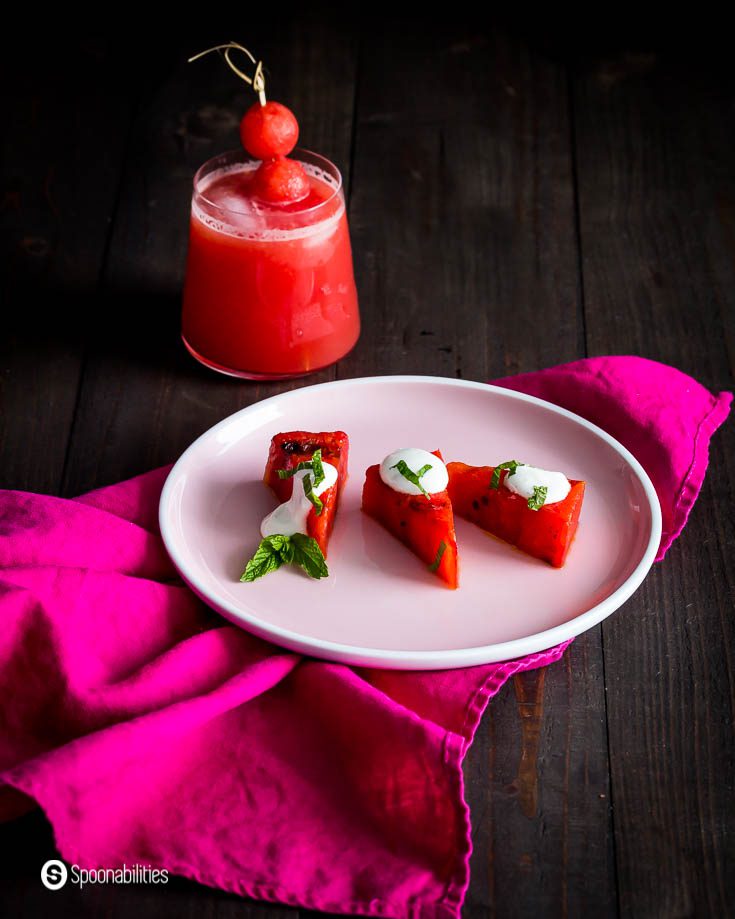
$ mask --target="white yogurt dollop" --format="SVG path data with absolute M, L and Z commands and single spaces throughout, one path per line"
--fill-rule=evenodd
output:
M 313 472 L 307 469 L 298 471 L 293 477 L 293 491 L 290 499 L 280 505 L 263 519 L 261 526 L 261 536 L 266 537 L 276 535 L 290 536 L 296 533 L 306 534 L 307 530 L 306 522 L 309 513 L 313 506 L 304 493 L 303 479 L 307 474 L 311 476 L 313 481 Z M 323 460 L 322 464 L 325 477 L 319 485 L 313 488 L 313 493 L 318 496 L 336 483 L 338 477 L 337 470 L 335 466 Z
M 534 492 L 534 487 L 547 487 L 547 492 L 544 506 L 562 501 L 566 498 L 570 491 L 571 487 L 569 480 L 560 472 L 550 471 L 528 465 L 518 465 L 513 475 L 505 475 L 503 484 L 511 491 L 527 499 L 533 498 Z
M 420 478 L 421 484 L 427 493 L 432 494 L 444 491 L 447 487 L 449 479 L 446 465 L 437 457 L 428 451 L 418 448 L 402 448 L 385 457 L 380 466 L 380 477 L 385 484 L 397 492 L 412 495 L 420 495 L 424 493 L 395 467 L 402 460 L 413 473 L 417 473 L 426 465 L 432 466 Z

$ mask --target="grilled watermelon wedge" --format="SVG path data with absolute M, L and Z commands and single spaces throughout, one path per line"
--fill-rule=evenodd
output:
M 277 471 L 294 469 L 301 462 L 311 461 L 315 451 L 321 449 L 322 462 L 328 462 L 337 468 L 337 483 L 320 495 L 323 507 L 318 515 L 313 507 L 307 516 L 307 535 L 315 539 L 325 557 L 337 510 L 342 489 L 347 478 L 349 443 L 348 435 L 341 431 L 316 433 L 301 431 L 277 433 L 272 439 L 263 480 L 272 490 L 280 502 L 286 502 L 291 496 L 294 482 L 293 478 L 280 478 Z
M 477 525 L 489 533 L 515 546 L 524 552 L 557 567 L 563 566 L 576 533 L 585 489 L 585 481 L 570 480 L 571 490 L 563 501 L 543 506 L 538 510 L 530 509 L 526 498 L 512 492 L 503 485 L 507 470 L 501 470 L 499 488 L 490 487 L 495 468 L 491 466 L 472 466 L 459 462 L 452 462 L 447 465 L 449 476 L 448 492 L 457 515 Z
M 416 555 L 440 578 L 453 590 L 458 587 L 458 557 L 451 500 L 446 490 L 429 496 L 401 494 L 384 483 L 380 475 L 380 466 L 376 464 L 367 468 L 362 497 L 362 510 L 378 522 Z M 440 451 L 433 451 L 438 458 L 442 459 Z

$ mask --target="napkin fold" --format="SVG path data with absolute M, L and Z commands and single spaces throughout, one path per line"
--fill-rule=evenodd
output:
M 71 500 L 14 491 L 0 492 L 0 817 L 10 820 L 33 800 L 45 809 L 63 859 L 87 868 L 146 864 L 247 896 L 332 912 L 424 919 L 458 916 L 469 880 L 470 822 L 463 794 L 462 762 L 486 705 L 512 674 L 559 660 L 566 646 L 506 663 L 442 672 L 404 672 L 351 667 L 311 659 L 271 646 L 219 618 L 182 585 L 162 545 L 157 526 L 157 504 L 168 467 Z M 731 394 L 715 395 L 676 369 L 639 358 L 606 356 L 497 381 L 499 385 L 540 396 L 579 413 L 609 431 L 635 454 L 651 476 L 661 501 L 664 523 L 659 559 L 683 527 L 704 479 L 711 435 L 728 415 Z

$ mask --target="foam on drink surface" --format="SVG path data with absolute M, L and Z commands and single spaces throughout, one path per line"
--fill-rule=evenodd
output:
M 334 206 L 330 206 L 338 189 L 337 179 L 313 164 L 302 162 L 301 164 L 312 181 L 312 194 L 317 200 L 305 209 L 302 202 L 284 207 L 269 204 L 250 194 L 248 180 L 257 167 L 257 163 L 235 163 L 212 172 L 199 183 L 192 205 L 192 211 L 199 221 L 216 232 L 235 237 L 257 241 L 291 240 L 314 236 L 320 237 L 331 233 L 344 212 L 344 204 L 340 197 Z M 326 187 L 324 197 L 316 193 L 315 182 Z

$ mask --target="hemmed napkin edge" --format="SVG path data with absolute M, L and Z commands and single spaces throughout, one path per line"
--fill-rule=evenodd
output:
M 464 791 L 463 761 L 473 742 L 482 717 L 490 701 L 513 675 L 556 663 L 563 657 L 573 638 L 559 645 L 524 658 L 505 662 L 482 681 L 468 704 L 461 733 L 448 732 L 445 744 L 445 764 L 450 770 L 450 782 L 457 790 L 461 813 L 462 830 L 454 868 L 443 895 L 437 903 L 439 917 L 446 916 L 455 919 L 460 916 L 470 881 L 470 861 L 472 853 L 471 816 Z
M 724 391 L 712 396 L 713 402 L 711 409 L 700 421 L 694 438 L 691 463 L 679 489 L 673 507 L 673 518 L 671 528 L 662 534 L 661 541 L 655 561 L 661 561 L 670 547 L 682 532 L 701 490 L 709 463 L 709 447 L 712 436 L 728 418 L 734 394 Z

